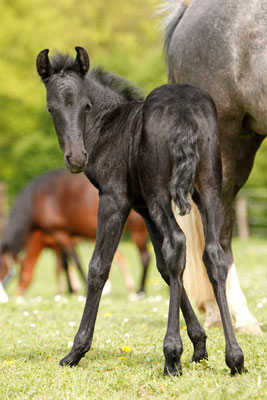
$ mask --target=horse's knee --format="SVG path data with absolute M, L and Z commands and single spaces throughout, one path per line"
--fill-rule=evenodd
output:
M 182 274 L 185 267 L 185 261 L 186 241 L 185 234 L 181 231 L 177 232 L 173 232 L 172 237 L 165 237 L 163 242 L 162 249 L 163 256 L 166 264 L 168 268 L 170 274 L 176 276 Z
M 212 283 L 221 283 L 221 282 L 225 284 L 227 276 L 228 270 L 227 262 L 226 257 L 219 243 L 217 242 L 211 242 L 205 246 L 203 256 L 203 260 L 205 264 L 209 278 Z
M 103 289 L 104 286 L 108 278 L 109 272 L 109 268 L 104 268 L 98 263 L 93 263 L 89 266 L 88 283 L 88 287 L 92 288 L 93 290 L 102 289 Z

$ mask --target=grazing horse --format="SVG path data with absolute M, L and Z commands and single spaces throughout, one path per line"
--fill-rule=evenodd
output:
M 230 310 L 235 320 L 235 326 L 244 331 L 257 333 L 261 331 L 258 322 L 250 313 L 247 307 L 246 299 L 240 287 L 232 253 L 231 242 L 234 221 L 233 202 L 238 192 L 247 180 L 253 165 L 255 154 L 267 134 L 267 38 L 266 34 L 267 6 L 266 0 L 193 0 L 189 6 L 183 1 L 165 1 L 170 8 L 166 21 L 165 38 L 166 61 L 168 68 L 169 82 L 180 84 L 190 82 L 198 85 L 207 91 L 214 99 L 218 113 L 218 124 L 223 173 L 222 196 L 222 227 L 220 242 L 226 254 L 229 271 L 227 282 L 227 294 Z M 202 246 L 203 238 L 199 239 L 200 251 L 194 267 L 194 260 L 190 260 L 188 267 L 193 265 L 195 270 L 193 275 L 188 268 L 187 274 L 195 281 L 190 283 L 193 288 L 199 287 L 192 294 L 201 307 L 215 300 L 201 261 Z M 198 232 L 202 231 L 200 218 L 195 216 Z M 197 232 L 191 231 L 191 235 L 195 236 Z
M 98 188 L 100 197 L 99 201 L 97 235 L 94 251 L 89 265 L 87 297 L 81 322 L 70 353 L 60 361 L 61 365 L 75 366 L 90 348 L 102 290 L 108 277 L 111 263 L 120 239 L 124 224 L 132 207 L 143 216 L 154 247 L 159 271 L 170 288 L 170 298 L 168 324 L 163 346 L 165 358 L 164 374 L 176 376 L 182 372 L 180 359 L 183 348 L 179 330 L 179 311 L 181 306 L 187 326 L 187 331 L 194 347 L 193 362 L 207 357 L 205 331 L 198 322 L 184 289 L 182 278 L 185 265 L 185 235 L 175 220 L 171 207 L 171 199 L 178 206 L 181 216 L 190 211 L 190 194 L 198 206 L 203 220 L 205 239 L 204 261 L 213 286 L 223 322 L 226 344 L 226 362 L 232 374 L 244 371 L 244 359 L 242 351 L 236 340 L 226 299 L 225 284 L 227 273 L 227 262 L 219 241 L 221 222 L 221 162 L 219 148 L 215 105 L 212 99 L 204 90 L 192 85 L 164 85 L 153 90 L 145 99 L 124 79 L 100 69 L 89 70 L 89 57 L 85 49 L 76 46 L 76 59 L 60 54 L 55 55 L 50 62 L 47 49 L 40 52 L 36 59 L 37 70 L 46 88 L 47 94 L 47 108 L 52 117 L 67 168 L 74 173 L 84 171 L 89 180 Z
M 57 253 L 57 271 L 61 270 L 63 265 L 67 273 L 69 289 L 73 292 L 73 289 L 66 262 L 66 257 L 74 260 L 84 282 L 86 282 L 74 245 L 82 238 L 96 240 L 98 196 L 98 191 L 83 174 L 74 176 L 65 170 L 54 170 L 40 175 L 29 183 L 18 196 L 11 211 L 9 220 L 4 230 L 0 245 L 0 260 L 6 273 L 11 262 L 11 258 L 15 259 L 21 250 L 25 250 L 25 255 L 21 262 L 21 267 L 18 288 L 18 294 L 23 294 L 31 282 L 35 265 L 40 253 L 44 247 L 51 247 Z M 140 252 L 143 268 L 143 275 L 139 292 L 143 293 L 149 260 L 149 254 L 147 248 L 147 231 L 142 217 L 133 211 L 126 222 L 125 229 L 130 235 Z M 133 290 L 133 282 L 125 264 L 123 257 L 117 254 L 117 260 L 122 270 L 126 285 L 129 290 Z

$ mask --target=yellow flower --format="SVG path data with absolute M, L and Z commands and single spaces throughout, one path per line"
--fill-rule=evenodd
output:
M 104 314 L 104 315 L 105 318 L 109 318 L 113 315 L 109 312 L 108 312 Z
M 187 328 L 185 324 L 183 327 L 184 330 L 187 330 Z
M 132 352 L 132 348 L 129 346 L 123 346 L 119 349 L 122 351 L 126 353 L 131 352 Z
M 7 365 L 10 365 L 16 363 L 12 360 L 9 360 L 5 361 L 6 366 Z
M 143 329 L 147 327 L 144 323 L 143 325 L 142 323 L 141 328 L 143 328 Z
M 119 357 L 120 360 L 124 360 L 126 358 L 122 356 L 123 357 Z

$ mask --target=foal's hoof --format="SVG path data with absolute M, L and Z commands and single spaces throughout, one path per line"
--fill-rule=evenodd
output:
M 208 360 L 208 354 L 206 348 L 205 351 L 199 351 L 201 352 L 195 351 L 192 357 L 189 362 L 191 363 L 194 362 L 198 363 L 199 362 L 202 360 Z
M 182 371 L 180 361 L 179 364 L 177 364 L 174 362 L 172 363 L 165 363 L 164 370 L 164 375 L 169 376 L 178 376 L 182 375 Z
M 243 353 L 240 347 L 239 346 L 234 348 L 233 348 L 229 351 L 226 354 L 226 363 L 228 367 L 229 367 L 231 371 L 231 375 L 235 375 L 237 373 L 241 374 L 247 372 L 246 368 L 244 366 L 244 358 Z
M 59 363 L 62 366 L 68 366 L 72 367 L 77 365 L 82 357 L 84 356 L 82 355 L 78 355 L 74 353 L 70 352 L 67 356 L 62 359 Z
M 248 371 L 244 366 L 243 364 L 242 366 L 238 367 L 231 368 L 231 375 L 234 375 L 238 373 L 240 374 L 247 373 Z

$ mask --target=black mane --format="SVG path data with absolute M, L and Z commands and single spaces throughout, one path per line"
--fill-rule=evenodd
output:
M 87 73 L 94 79 L 97 80 L 100 84 L 109 88 L 115 92 L 120 95 L 127 101 L 144 101 L 144 95 L 139 88 L 120 76 L 105 70 L 101 67 L 96 67 Z M 73 57 L 68 54 L 64 54 L 57 52 L 51 58 L 51 65 L 53 69 L 54 73 L 65 73 L 72 72 L 79 73 L 79 67 L 77 61 Z
M 91 76 L 104 86 L 108 87 L 125 98 L 126 101 L 144 101 L 144 95 L 140 89 L 136 86 L 120 76 L 105 70 L 101 67 L 97 67 L 91 71 Z
M 54 73 L 74 72 L 79 73 L 79 68 L 76 61 L 73 57 L 68 54 L 64 54 L 57 52 L 51 57 L 51 64 Z

